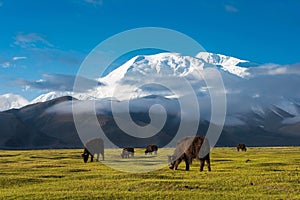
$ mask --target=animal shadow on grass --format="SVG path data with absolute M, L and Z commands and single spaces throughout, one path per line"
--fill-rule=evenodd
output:
M 232 162 L 234 160 L 228 159 L 214 159 L 213 162 Z
M 87 172 L 92 170 L 88 169 L 70 169 L 72 170 L 68 170 L 68 172 L 73 172 L 71 173 L 78 172 Z
M 56 160 L 69 159 L 77 159 L 79 158 L 77 154 L 76 156 L 74 155 L 72 156 L 54 156 L 50 157 L 38 156 L 30 156 L 31 159 L 44 159 L 48 160 L 48 159 L 52 160 Z
M 4 188 L 11 188 L 12 185 L 17 186 L 27 185 L 31 184 L 35 184 L 44 182 L 45 181 L 38 178 L 13 178 L 8 181 L 0 182 L 1 187 Z
M 38 156 L 32 155 L 34 156 L 30 156 L 29 158 L 36 159 L 49 159 L 47 157 L 39 156 Z
M 284 166 L 289 165 L 287 163 L 275 162 L 273 163 L 260 163 L 256 164 L 256 166 L 265 167 L 280 166 Z
M 65 167 L 62 165 L 53 165 L 50 164 L 46 165 L 39 165 L 33 167 L 35 168 L 56 168 Z
M 63 178 L 66 176 L 60 175 L 44 175 L 40 176 L 40 178 Z
M 15 157 L 20 155 L 22 154 L 3 154 L 5 155 L 0 155 L 0 159 L 2 156 L 2 158 L 9 157 Z

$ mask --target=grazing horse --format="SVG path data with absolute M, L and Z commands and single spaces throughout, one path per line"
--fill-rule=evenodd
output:
M 244 144 L 238 144 L 237 147 L 237 151 L 241 150 L 246 152 L 247 150 L 246 145 Z
M 158 147 L 157 145 L 149 145 L 146 147 L 145 154 L 145 155 L 150 154 L 152 154 L 153 151 L 155 155 L 157 155 Z
M 88 160 L 90 154 L 91 158 L 91 162 L 93 162 L 94 155 L 96 154 L 97 157 L 96 160 L 99 161 L 100 153 L 102 156 L 102 160 L 104 160 L 104 143 L 102 139 L 100 138 L 97 138 L 90 140 L 87 142 L 86 142 L 83 154 L 81 155 L 85 164 Z
M 210 146 L 208 140 L 208 139 L 203 136 L 196 136 L 194 137 L 186 137 L 181 140 L 177 143 L 176 148 L 172 156 L 168 156 L 169 166 L 170 169 L 177 170 L 179 164 L 184 160 L 186 165 L 186 171 L 188 171 L 192 162 L 193 158 L 200 160 L 200 171 L 203 171 L 204 166 L 205 162 L 207 163 L 208 171 L 211 171 L 210 162 L 210 158 L 209 154 L 210 150 Z
M 122 150 L 121 157 L 124 158 L 134 157 L 134 148 L 128 147 L 126 148 L 125 148 Z

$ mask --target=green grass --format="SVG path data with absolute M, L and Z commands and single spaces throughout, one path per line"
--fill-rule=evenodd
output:
M 20 151 L 0 151 L 0 199 L 125 199 L 300 199 L 300 179 L 299 175 L 300 165 L 300 147 L 276 147 L 272 148 L 248 148 L 248 152 L 237 152 L 235 148 L 214 148 L 211 154 L 212 172 L 199 172 L 199 162 L 194 161 L 190 171 L 185 171 L 185 166 L 182 162 L 177 171 L 168 170 L 167 165 L 162 169 L 146 173 L 127 173 L 112 169 L 98 162 L 90 163 L 83 163 L 80 156 L 82 150 L 42 150 Z M 134 160 L 145 159 L 154 160 L 163 158 L 148 157 L 150 158 L 138 157 Z M 134 167 L 133 160 L 123 161 Z M 114 150 L 106 150 L 106 155 L 109 159 L 109 154 Z M 164 158 L 166 163 L 168 158 Z

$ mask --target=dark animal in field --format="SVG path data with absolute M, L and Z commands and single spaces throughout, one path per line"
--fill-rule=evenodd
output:
M 152 154 L 153 151 L 155 155 L 157 155 L 158 147 L 157 145 L 149 145 L 146 147 L 145 154 L 145 155 L 150 154 Z
M 96 160 L 99 161 L 100 153 L 102 156 L 102 160 L 104 160 L 104 143 L 102 139 L 100 138 L 97 138 L 90 140 L 87 142 L 86 142 L 83 154 L 82 155 L 83 161 L 86 163 L 88 160 L 89 156 L 91 156 L 91 162 L 93 162 L 94 155 L 96 154 Z
M 121 157 L 124 158 L 134 157 L 134 148 L 128 147 L 126 148 L 125 148 L 122 150 Z
M 169 166 L 170 169 L 177 170 L 179 164 L 184 160 L 186 165 L 186 171 L 188 171 L 192 162 L 193 159 L 195 158 L 200 161 L 200 171 L 203 171 L 204 166 L 205 162 L 207 163 L 208 171 L 211 171 L 210 162 L 210 156 L 209 154 L 210 150 L 210 146 L 207 138 L 203 136 L 199 136 L 191 137 L 193 136 L 189 137 L 186 137 L 182 139 L 176 144 L 176 148 L 172 156 L 168 156 Z
M 241 150 L 246 152 L 247 150 L 246 145 L 244 144 L 238 144 L 237 147 L 237 151 Z

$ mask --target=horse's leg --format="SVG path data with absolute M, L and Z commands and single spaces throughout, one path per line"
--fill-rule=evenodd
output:
M 206 160 L 207 166 L 208 167 L 208 171 L 211 171 L 210 160 L 209 156 Z
M 180 158 L 176 160 L 174 166 L 174 168 L 172 169 L 177 170 L 179 164 L 181 163 L 182 159 Z
M 93 162 L 94 155 L 90 154 L 91 156 L 91 162 Z
M 186 171 L 189 171 L 190 168 L 191 158 L 185 154 L 184 153 L 183 158 L 184 159 L 186 166 Z
M 189 171 L 190 167 L 190 163 L 188 159 L 186 158 L 184 159 L 186 166 L 186 171 Z
M 200 159 L 200 171 L 203 171 L 204 165 L 204 160 L 202 159 Z

